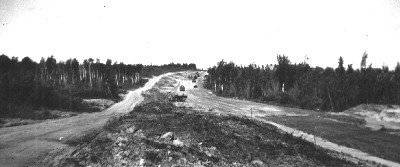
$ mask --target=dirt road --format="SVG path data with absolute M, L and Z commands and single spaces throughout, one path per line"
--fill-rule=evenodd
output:
M 345 156 L 350 160 L 357 162 L 357 158 L 365 161 L 374 162 L 389 166 L 400 166 L 400 164 L 398 163 L 373 156 L 359 150 L 339 145 L 318 137 L 313 138 L 315 136 L 295 129 L 295 127 L 289 127 L 266 120 L 262 117 L 278 115 L 293 116 L 303 116 L 307 117 L 311 111 L 285 107 L 276 106 L 258 103 L 243 100 L 219 97 L 214 95 L 208 90 L 204 89 L 202 85 L 202 76 L 197 81 L 197 83 L 193 83 L 186 78 L 182 77 L 176 81 L 181 85 L 185 85 L 186 89 L 185 94 L 188 94 L 187 102 L 178 104 L 187 106 L 207 112 L 215 112 L 223 114 L 230 114 L 240 116 L 252 117 L 254 119 L 273 125 L 286 132 L 291 133 L 295 136 L 301 137 L 310 142 L 315 142 L 320 146 L 327 149 L 343 153 L 352 156 Z M 197 84 L 199 88 L 193 88 Z M 189 76 L 194 74 L 185 74 Z M 355 159 L 351 157 L 357 157 Z
M 76 116 L 63 119 L 45 121 L 41 123 L 28 125 L 4 128 L 0 128 L 0 166 L 27 166 L 34 165 L 38 158 L 46 154 L 50 151 L 56 149 L 61 149 L 69 147 L 66 143 L 69 140 L 75 139 L 97 129 L 101 128 L 107 120 L 113 116 L 126 113 L 132 110 L 136 104 L 140 103 L 144 99 L 141 95 L 142 92 L 151 88 L 162 77 L 171 74 L 169 73 L 150 79 L 145 86 L 134 91 L 130 91 L 125 97 L 124 100 L 101 112 L 87 114 L 89 113 L 81 114 Z

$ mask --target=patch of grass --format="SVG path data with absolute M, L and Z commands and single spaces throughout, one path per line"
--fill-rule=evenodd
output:
M 4 126 L 7 127 L 9 127 L 18 126 L 30 124 L 27 122 L 13 122 L 15 123 L 11 123 Z
M 152 102 L 160 102 L 165 104 L 169 103 L 168 97 L 170 97 L 166 94 L 162 93 L 159 92 L 159 89 L 155 88 L 153 88 L 143 93 L 142 92 L 142 97 L 143 95 L 145 99 L 143 103 Z
M 148 162 L 149 161 L 154 164 L 159 164 L 161 162 L 162 158 L 157 152 L 153 151 L 147 151 L 149 152 L 145 152 L 145 158 Z
M 7 113 L 3 115 L 2 116 L 2 117 L 7 118 L 19 118 L 24 119 L 41 120 L 58 118 L 60 116 L 51 113 L 48 109 L 35 110 L 34 107 L 30 106 L 20 105 L 9 105 L 8 108 L 14 112 Z
M 123 117 L 121 116 L 116 116 L 111 118 L 105 123 L 105 125 L 103 127 L 104 130 L 111 132 L 115 132 L 119 129 L 116 128 L 120 125 L 121 125 Z
M 316 115 L 321 117 L 324 118 L 328 118 L 340 121 L 341 122 L 347 123 L 350 124 L 357 126 L 361 126 L 360 127 L 364 125 L 365 124 L 365 120 L 363 119 L 358 118 L 350 116 L 344 115 L 335 115 L 324 113 L 316 113 Z
M 33 106 L 19 105 L 12 104 L 8 104 L 6 108 L 7 108 L 8 112 L 4 112 L 4 110 L 2 114 L 0 114 L 0 117 L 7 118 L 15 118 L 30 119 L 34 119 L 36 118 Z M 13 112 L 10 112 L 11 111 Z
M 153 86 L 158 88 L 165 87 L 174 87 L 174 84 L 177 84 L 177 81 L 175 80 L 171 80 L 171 77 L 167 76 L 165 76 L 163 77 Z
M 91 89 L 87 88 L 89 89 L 86 89 L 79 91 L 74 94 L 74 96 L 82 98 L 87 98 L 85 99 L 92 98 L 96 98 L 96 99 L 100 98 L 104 98 L 108 99 L 109 98 L 113 98 L 110 94 L 109 92 L 103 90 Z
M 118 87 L 123 90 L 128 91 L 128 90 L 137 89 L 141 87 L 147 83 L 149 79 L 142 79 L 138 82 L 140 83 L 135 84 L 131 84 L 131 82 L 119 83 Z
M 92 131 L 87 133 L 84 135 L 77 138 L 67 140 L 67 141 L 64 143 L 69 145 L 72 146 L 78 146 L 80 144 L 85 144 L 89 143 L 94 139 L 95 139 L 98 134 L 102 132 L 99 130 L 92 130 Z
M 296 129 L 321 137 L 337 144 L 352 148 L 358 149 L 362 151 L 381 158 L 391 160 L 396 162 L 400 162 L 400 144 L 399 146 L 400 136 L 390 134 L 385 131 L 373 131 L 362 126 L 364 124 L 362 120 L 346 116 L 321 115 L 320 117 L 314 116 L 304 117 L 286 116 L 264 117 L 268 120 L 291 127 L 296 127 Z M 333 118 L 341 122 L 337 122 L 324 118 Z

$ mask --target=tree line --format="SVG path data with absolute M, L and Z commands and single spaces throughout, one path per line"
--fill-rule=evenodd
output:
M 331 111 L 343 111 L 351 107 L 364 103 L 368 104 L 372 103 L 377 104 L 400 104 L 400 63 L 398 63 L 394 70 L 390 70 L 386 65 L 381 68 L 372 68 L 372 64 L 367 66 L 368 53 L 364 53 L 360 65 L 360 69 L 354 69 L 351 63 L 345 69 L 343 57 L 339 58 L 337 68 L 332 68 L 310 67 L 306 60 L 301 63 L 292 63 L 287 56 L 281 55 L 277 55 L 277 64 L 273 65 L 272 64 L 259 66 L 252 64 L 244 67 L 239 66 L 232 62 L 227 63 L 223 60 L 217 63 L 217 65 L 208 69 L 208 75 L 206 78 L 205 87 L 214 91 L 219 95 L 240 98 L 298 106 L 304 109 L 309 109 Z
M 144 66 L 141 64 L 128 64 L 113 62 L 109 58 L 105 63 L 101 63 L 99 59 L 94 60 L 93 58 L 86 59 L 81 63 L 75 58 L 64 61 L 57 61 L 52 55 L 46 59 L 42 58 L 39 63 L 35 62 L 30 57 L 24 57 L 21 61 L 16 57 L 10 58 L 3 54 L 0 58 L 0 117 L 13 116 L 17 116 L 33 110 L 44 108 L 50 108 L 77 111 L 83 111 L 87 110 L 82 104 L 82 98 L 105 98 L 118 100 L 118 95 L 122 89 L 128 89 L 137 87 L 144 84 L 147 80 L 143 77 L 151 77 L 148 75 L 171 70 L 187 70 L 189 69 L 196 70 L 196 64 L 173 64 L 158 66 Z
M 170 64 L 159 65 L 161 66 L 155 65 L 147 65 L 143 67 L 143 76 L 151 77 L 152 76 L 157 76 L 167 72 L 188 71 L 186 70 L 197 70 L 196 64 L 192 63 L 189 64 L 185 63 L 182 64 L 178 63 L 168 63 Z

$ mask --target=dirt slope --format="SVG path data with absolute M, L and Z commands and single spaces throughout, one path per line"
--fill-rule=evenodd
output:
M 65 143 L 69 140 L 75 139 L 101 127 L 109 118 L 118 114 L 126 113 L 132 110 L 136 104 L 140 103 L 143 99 L 141 92 L 149 89 L 162 77 L 171 74 L 169 73 L 150 79 L 146 85 L 134 91 L 130 91 L 121 102 L 114 105 L 104 111 L 97 113 L 83 114 L 65 119 L 51 120 L 36 124 L 5 128 L 0 128 L 0 166 L 21 166 L 34 165 L 37 159 L 52 150 L 70 147 Z M 62 137 L 61 142 L 59 139 Z
M 188 106 L 208 112 L 217 112 L 223 114 L 230 114 L 240 116 L 253 117 L 253 118 L 266 123 L 271 124 L 286 132 L 291 133 L 295 136 L 302 136 L 306 140 L 312 142 L 316 141 L 317 144 L 324 148 L 347 154 L 349 159 L 353 159 L 355 162 L 358 159 L 369 162 L 373 162 L 369 164 L 377 163 L 389 166 L 400 166 L 400 164 L 398 163 L 373 156 L 359 150 L 341 146 L 318 137 L 314 137 L 312 134 L 308 134 L 291 127 L 289 127 L 266 120 L 261 117 L 280 115 L 293 116 L 306 116 L 311 112 L 303 110 L 291 108 L 275 106 L 264 104 L 241 100 L 219 97 L 214 95 L 208 90 L 202 88 L 202 77 L 199 78 L 196 83 L 191 83 L 191 81 L 184 77 L 180 77 L 177 82 L 188 88 L 185 92 L 188 96 L 187 102 L 183 104 L 177 104 Z M 197 83 L 198 88 L 192 88 Z M 355 159 L 351 157 L 357 157 Z

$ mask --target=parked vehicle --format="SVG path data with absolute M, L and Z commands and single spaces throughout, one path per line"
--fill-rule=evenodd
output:
M 182 84 L 180 87 L 180 91 L 185 91 L 185 88 Z
M 176 95 L 173 95 L 169 97 L 169 101 L 186 102 L 184 101 L 186 100 L 188 96 L 184 94 L 180 95 L 178 94 L 174 94 Z

